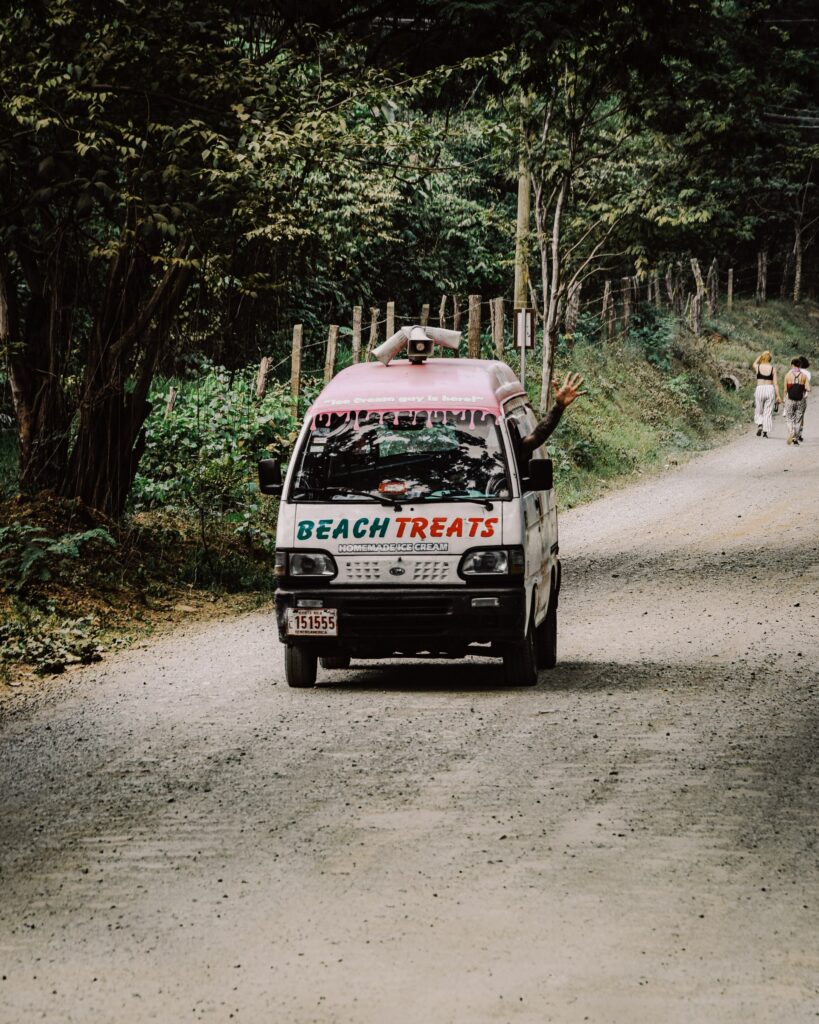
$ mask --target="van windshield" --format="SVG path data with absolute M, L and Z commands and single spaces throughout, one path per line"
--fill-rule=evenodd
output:
M 374 502 L 385 497 L 405 500 L 440 501 L 474 498 L 508 498 L 509 488 L 500 432 L 493 416 L 480 413 L 473 414 L 404 412 L 396 414 L 362 414 L 357 427 L 354 419 L 339 415 L 323 418 L 308 435 L 298 455 L 289 497 L 293 499 L 320 501 L 360 500 L 371 494 Z

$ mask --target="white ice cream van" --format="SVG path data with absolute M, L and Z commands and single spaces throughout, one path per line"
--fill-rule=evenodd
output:
M 324 389 L 308 411 L 283 482 L 279 462 L 267 459 L 258 466 L 261 492 L 281 496 L 275 556 L 277 624 L 285 654 L 286 680 L 291 687 L 310 687 L 316 682 L 319 661 L 323 669 L 347 669 L 351 659 L 502 657 L 505 683 L 534 685 L 539 668 L 552 668 L 556 661 L 557 607 L 561 578 L 552 465 L 543 448 L 522 459 L 520 441 L 538 421 L 515 373 L 503 362 L 453 358 L 430 358 L 434 342 L 455 348 L 459 336 L 455 332 L 406 327 L 375 352 L 382 361 L 361 363 L 340 372 Z M 407 349 L 407 357 L 390 361 L 399 349 Z

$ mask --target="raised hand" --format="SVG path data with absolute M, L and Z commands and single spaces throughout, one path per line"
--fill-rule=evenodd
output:
M 584 378 L 578 373 L 569 372 L 562 386 L 559 386 L 557 381 L 553 379 L 551 383 L 555 403 L 564 409 L 579 397 L 588 393 L 587 390 L 580 390 L 584 382 Z

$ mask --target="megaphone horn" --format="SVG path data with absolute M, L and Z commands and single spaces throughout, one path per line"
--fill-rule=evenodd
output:
M 373 355 L 386 366 L 406 345 L 408 340 L 408 335 L 404 328 L 400 328 L 397 332 L 387 339 L 373 350 Z
M 437 344 L 450 349 L 457 349 L 459 348 L 462 335 L 461 331 L 451 330 L 428 326 L 424 328 L 428 336 Z

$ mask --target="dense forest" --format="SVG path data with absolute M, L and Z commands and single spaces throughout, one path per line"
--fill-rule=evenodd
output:
M 383 333 L 388 302 L 400 317 L 467 318 L 468 296 L 480 296 L 485 344 L 491 353 L 490 299 L 505 298 L 508 319 L 516 267 L 527 301 L 538 310 L 539 342 L 529 382 L 533 400 L 545 404 L 553 368 L 582 340 L 601 349 L 631 329 L 660 370 L 672 357 L 673 323 L 686 322 L 695 336 L 715 321 L 727 288 L 761 306 L 771 298 L 800 306 L 817 292 L 819 213 L 819 19 L 811 0 L 427 0 L 361 3 L 259 3 L 252 0 L 11 0 L 0 15 L 0 406 L 8 491 L 74 501 L 115 523 L 173 500 L 198 511 L 239 508 L 237 528 L 253 539 L 261 528 L 236 495 L 247 494 L 255 454 L 286 449 L 297 422 L 289 391 L 292 325 L 303 324 L 305 394 L 323 371 L 328 325 L 339 325 L 339 365 L 349 361 L 355 306 Z M 45 533 L 21 535 L 19 525 L 4 538 L 19 579 L 46 558 Z M 195 405 L 173 402 L 184 389 L 196 394 Z M 75 535 L 93 544 L 96 528 Z M 261 359 L 268 378 L 256 389 Z

